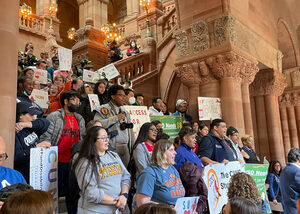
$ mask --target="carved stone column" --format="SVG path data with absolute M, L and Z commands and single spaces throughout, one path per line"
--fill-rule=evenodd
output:
M 256 99 L 260 99 L 260 102 L 262 106 L 256 109 L 258 134 L 259 136 L 263 134 L 259 132 L 262 127 L 259 121 L 264 115 L 260 115 L 263 108 L 265 108 L 265 120 L 267 123 L 267 131 L 268 137 L 267 141 L 258 141 L 261 146 L 268 144 L 270 152 L 270 160 L 278 160 L 285 164 L 284 148 L 283 143 L 281 128 L 280 115 L 279 111 L 278 96 L 282 94 L 284 89 L 286 86 L 286 81 L 284 75 L 276 70 L 268 69 L 266 70 L 262 70 L 258 72 L 253 83 L 252 83 L 250 87 L 251 93 Z M 261 154 L 264 150 L 260 150 Z
M 198 101 L 197 99 L 199 95 L 199 84 L 201 83 L 201 79 L 199 71 L 199 66 L 197 62 L 194 62 L 189 64 L 184 64 L 177 67 L 176 72 L 177 75 L 180 79 L 183 84 L 189 88 L 189 104 L 188 109 L 189 107 L 189 115 L 190 113 L 195 121 L 198 117 Z
M 282 130 L 283 140 L 285 155 L 286 158 L 288 154 L 288 153 L 291 148 L 290 139 L 289 130 L 288 119 L 286 105 L 287 104 L 285 98 L 282 96 L 280 96 L 279 99 L 280 113 L 280 117 Z
M 1 103 L 0 108 L 0 121 L 2 121 L 0 124 L 0 136 L 2 136 L 6 142 L 6 151 L 8 155 L 8 160 L 4 162 L 5 165 L 12 168 L 14 159 L 15 129 L 16 105 L 17 71 L 17 60 L 18 46 L 17 48 L 19 33 L 18 22 L 18 18 L 17 14 L 19 9 L 19 1 L 15 0 L 9 1 L 0 1 L 0 32 L 1 38 L 0 43 L 1 47 L 0 58 L 1 67 L 0 74 L 0 87 L 1 91 L 0 96 Z

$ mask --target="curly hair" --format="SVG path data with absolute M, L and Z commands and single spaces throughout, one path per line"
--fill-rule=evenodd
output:
M 237 173 L 231 177 L 231 180 L 228 189 L 228 194 L 227 192 L 228 198 L 229 200 L 233 198 L 234 197 L 241 197 L 254 201 L 255 203 L 259 203 L 263 200 L 262 199 L 260 195 L 256 184 L 254 179 L 249 175 L 245 173 L 241 172 Z

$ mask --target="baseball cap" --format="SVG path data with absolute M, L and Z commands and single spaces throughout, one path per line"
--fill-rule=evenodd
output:
M 17 102 L 17 106 L 16 110 L 17 116 L 17 121 L 21 114 L 25 114 L 28 113 L 35 116 L 40 117 L 43 115 L 43 111 L 42 110 L 36 103 L 28 101 L 20 101 L 22 102 Z
M 237 129 L 231 126 L 227 129 L 226 135 L 228 135 L 226 136 L 232 135 L 236 133 L 239 133 Z

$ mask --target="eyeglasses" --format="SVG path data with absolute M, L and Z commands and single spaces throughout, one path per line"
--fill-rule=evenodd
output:
M 126 95 L 122 94 L 115 94 L 121 96 L 122 97 L 126 97 Z
M 151 132 L 156 132 L 157 134 L 158 130 L 156 129 L 150 128 L 149 130 L 153 131 Z
M 78 101 L 80 99 L 76 97 L 77 98 L 70 98 L 70 100 L 74 101 Z
M 99 138 L 96 138 L 102 141 L 103 142 L 108 142 L 109 141 L 109 137 L 103 137 Z
M 5 154 L 0 154 L 0 161 L 3 161 L 7 159 L 8 157 L 7 153 L 3 153 Z

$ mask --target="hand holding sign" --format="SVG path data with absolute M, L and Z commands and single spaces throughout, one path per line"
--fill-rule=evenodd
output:
M 58 49 L 59 65 L 59 70 L 63 70 L 67 71 L 71 70 L 72 60 L 72 50 L 70 49 L 62 48 L 64 47 L 59 47 Z

